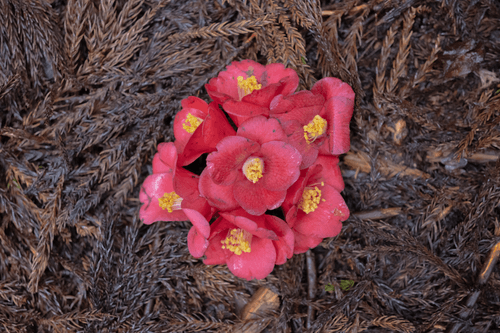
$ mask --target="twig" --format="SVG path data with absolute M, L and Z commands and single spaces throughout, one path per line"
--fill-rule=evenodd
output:
M 315 298 L 317 285 L 317 276 L 315 258 L 314 254 L 310 249 L 306 253 L 307 276 L 308 284 L 308 292 L 307 296 L 309 300 L 313 300 Z M 307 317 L 306 328 L 309 330 L 311 327 L 314 320 L 314 310 L 312 306 L 308 306 Z
M 253 319 L 258 319 L 264 313 L 269 311 L 278 310 L 280 303 L 278 294 L 277 294 L 266 287 L 260 287 L 257 291 L 252 297 L 250 301 L 244 308 L 242 312 L 241 319 L 245 321 Z
M 497 262 L 500 255 L 500 242 L 497 242 L 492 249 L 487 259 L 486 260 L 482 270 L 479 276 L 478 283 L 481 286 L 485 284 L 489 278 Z
M 433 224 L 440 221 L 446 217 L 454 206 L 450 205 L 448 207 L 444 207 L 444 205 L 438 207 L 434 209 L 431 213 L 425 220 L 422 224 L 422 228 L 430 224 Z
M 375 220 L 387 218 L 399 215 L 402 211 L 403 210 L 399 207 L 396 207 L 392 208 L 387 208 L 361 212 L 357 212 L 353 214 L 356 217 L 362 220 Z
M 385 159 L 376 159 L 376 165 L 377 171 L 381 172 L 387 176 L 392 177 L 398 174 L 402 176 L 411 176 L 415 178 L 430 178 L 430 175 L 417 169 L 413 169 L 400 164 L 396 164 L 389 160 Z M 371 172 L 370 158 L 367 153 L 361 152 L 348 152 L 344 158 L 344 163 L 352 169 L 361 171 L 367 173 Z
M 497 262 L 500 255 L 500 241 L 494 245 L 489 254 L 486 260 L 480 273 L 476 284 L 480 287 L 485 285 L 491 274 Z M 470 315 L 475 304 L 481 293 L 481 290 L 477 290 L 470 294 L 466 303 L 466 307 L 461 311 L 459 315 L 461 319 L 467 319 Z M 463 323 L 455 323 L 446 333 L 455 333 L 459 332 L 463 325 Z

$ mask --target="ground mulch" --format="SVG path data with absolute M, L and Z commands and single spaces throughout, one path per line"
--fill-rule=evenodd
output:
M 347 0 L 343 1 L 291 0 L 0 0 L 0 332 L 473 332 L 500 332 L 500 272 L 496 263 L 500 249 L 500 4 L 493 0 Z M 234 60 L 253 59 L 263 64 L 278 62 L 298 71 L 301 89 L 308 89 L 321 77 L 335 76 L 352 85 L 357 97 L 351 127 L 351 151 L 340 157 L 346 188 L 342 194 L 352 212 L 340 235 L 276 268 L 266 279 L 249 281 L 234 277 L 225 266 L 207 266 L 190 255 L 185 244 L 190 222 L 161 222 L 146 226 L 139 219 L 139 187 L 147 175 L 158 143 L 173 140 L 172 122 L 183 98 L 193 95 L 209 100 L 203 85 Z

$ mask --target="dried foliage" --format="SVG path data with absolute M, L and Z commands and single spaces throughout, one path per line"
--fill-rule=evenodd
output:
M 285 0 L 137 0 L 69 1 L 0 0 L 0 257 L 0 331 L 13 332 L 239 332 L 265 329 L 270 332 L 440 332 L 460 326 L 464 332 L 500 331 L 500 275 L 497 267 L 484 286 L 477 283 L 487 253 L 500 239 L 500 65 L 500 6 L 492 0 L 321 1 Z M 314 250 L 318 287 L 314 300 L 308 296 L 306 259 L 301 254 L 276 269 L 266 280 L 247 282 L 234 277 L 225 267 L 208 267 L 190 256 L 185 245 L 189 222 L 159 223 L 144 227 L 138 219 L 138 186 L 150 172 L 151 159 L 159 142 L 172 140 L 172 120 L 183 98 L 193 95 L 207 97 L 202 86 L 232 61 L 248 58 L 264 63 L 281 62 L 297 71 L 303 88 L 309 88 L 322 76 L 336 76 L 352 85 L 358 97 L 351 129 L 352 149 L 341 161 L 346 184 L 344 196 L 353 213 L 339 237 L 328 240 Z M 279 311 L 248 322 L 241 321 L 239 300 L 246 300 L 263 284 L 279 293 L 281 304 Z M 340 289 L 342 280 L 355 281 L 349 290 Z M 469 305 L 471 292 L 480 291 L 478 300 Z M 327 283 L 336 287 L 334 291 L 323 290 Z

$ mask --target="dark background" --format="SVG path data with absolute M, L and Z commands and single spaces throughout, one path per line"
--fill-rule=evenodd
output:
M 239 1 L 67 0 L 0 0 L 0 331 L 11 332 L 226 332 L 258 331 L 267 326 L 267 332 L 439 332 L 461 328 L 463 332 L 500 332 L 500 282 L 498 267 L 484 284 L 477 281 L 489 252 L 500 239 L 500 126 L 499 67 L 500 7 L 494 0 L 397 0 L 343 1 L 255 0 Z M 326 240 L 309 254 L 309 270 L 305 255 L 296 255 L 262 281 L 247 281 L 234 277 L 225 266 L 208 266 L 190 256 L 185 242 L 190 222 L 160 222 L 146 227 L 138 220 L 140 184 L 151 171 L 151 162 L 157 143 L 173 140 L 171 123 L 182 99 L 194 94 L 209 101 L 203 85 L 233 61 L 250 58 L 264 64 L 278 61 L 298 71 L 302 90 L 324 76 L 336 76 L 349 83 L 357 94 L 351 129 L 351 151 L 340 158 L 347 189 L 342 193 L 352 213 L 338 238 Z M 263 285 L 280 295 L 280 308 L 253 321 L 242 322 L 237 304 L 247 301 Z M 478 301 L 467 304 L 467 297 L 478 290 Z M 318 281 L 315 287 L 307 277 L 308 269 Z M 340 288 L 346 280 L 353 281 L 352 288 Z

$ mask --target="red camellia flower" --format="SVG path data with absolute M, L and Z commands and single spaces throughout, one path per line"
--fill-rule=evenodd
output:
M 288 191 L 285 201 L 282 206 L 286 214 L 286 220 L 288 224 L 294 232 L 295 238 L 295 248 L 294 253 L 303 253 L 319 244 L 323 238 L 336 236 L 340 232 L 342 225 L 341 221 L 346 220 L 349 216 L 349 211 L 342 197 L 339 192 L 344 186 L 338 167 L 332 163 L 339 160 L 335 157 L 328 156 L 326 159 L 322 159 L 308 169 L 303 171 L 301 176 L 298 180 Z M 337 160 L 329 160 L 329 158 Z
M 286 137 L 277 119 L 267 119 L 261 115 L 250 119 L 243 123 L 238 130 L 236 136 L 226 137 L 217 144 L 217 151 L 208 155 L 206 168 L 201 175 L 199 188 L 202 195 L 214 206 L 222 210 L 234 208 L 236 203 L 249 213 L 253 215 L 263 215 L 267 209 L 271 210 L 279 207 L 285 198 L 287 189 L 297 180 L 300 174 L 301 155 L 294 147 L 284 142 Z
M 253 216 L 240 209 L 226 213 L 221 213 L 221 217 L 212 224 L 209 239 L 209 245 L 205 253 L 206 257 L 204 263 L 209 265 L 226 264 L 231 272 L 235 275 L 248 280 L 254 279 L 262 279 L 272 272 L 274 266 L 284 264 L 293 254 L 294 238 L 293 233 L 285 222 L 277 217 L 269 215 Z
M 293 69 L 286 69 L 283 64 L 279 64 L 275 63 L 264 66 L 251 60 L 245 60 L 240 62 L 234 62 L 227 67 L 226 71 L 219 73 L 218 77 L 211 79 L 209 83 L 205 85 L 207 92 L 214 101 L 222 105 L 224 110 L 228 113 L 236 124 L 238 126 L 249 117 L 260 115 L 269 115 L 269 106 L 272 99 L 279 94 L 286 96 L 292 93 L 297 89 L 299 81 L 297 74 Z
M 328 155 L 338 155 L 346 152 L 350 149 L 349 122 L 352 116 L 355 96 L 351 87 L 337 78 L 325 78 L 316 82 L 311 91 L 301 91 L 295 94 L 288 96 L 279 95 L 274 98 L 270 106 L 271 116 L 279 119 L 288 137 L 288 142 L 296 148 L 303 155 L 302 169 L 308 168 L 316 159 L 318 153 Z
M 355 96 L 350 86 L 335 78 L 325 78 L 317 82 L 310 91 L 295 92 L 299 82 L 296 72 L 280 64 L 262 65 L 250 59 L 239 62 L 234 62 L 204 86 L 213 101 L 209 104 L 194 95 L 181 101 L 182 110 L 178 112 L 174 120 L 175 143 L 161 143 L 153 160 L 153 174 L 146 178 L 140 190 L 140 216 L 145 225 L 160 221 L 191 221 L 192 226 L 187 236 L 187 243 L 190 254 L 198 259 L 205 255 L 204 263 L 209 265 L 226 264 L 234 275 L 248 280 L 264 278 L 273 271 L 275 265 L 283 264 L 296 253 L 302 253 L 318 245 L 324 238 L 336 236 L 350 213 L 340 193 L 344 188 L 338 156 L 350 149 L 349 123 L 352 116 Z M 207 154 L 205 167 L 199 176 L 182 167 L 191 164 L 190 169 L 198 167 L 202 154 Z M 280 207 L 284 210 L 285 220 L 264 213 Z M 214 215 L 215 222 L 209 223 Z
M 204 216 L 209 219 L 212 214 L 212 208 L 204 198 L 200 196 L 198 189 L 199 176 L 177 166 L 177 151 L 173 142 L 158 144 L 158 151 L 153 160 L 153 174 L 147 177 L 141 188 L 140 195 L 140 200 L 143 204 L 140 210 L 140 217 L 146 225 L 158 221 L 184 221 L 188 219 L 182 209 L 185 208 L 195 210 Z
M 183 109 L 177 113 L 174 122 L 174 134 L 176 139 L 175 144 L 180 155 L 178 163 L 181 165 L 187 165 L 191 163 L 204 153 L 215 151 L 216 144 L 223 138 L 236 133 L 227 120 L 224 114 L 214 102 L 208 104 L 197 97 L 191 96 L 181 102 Z

